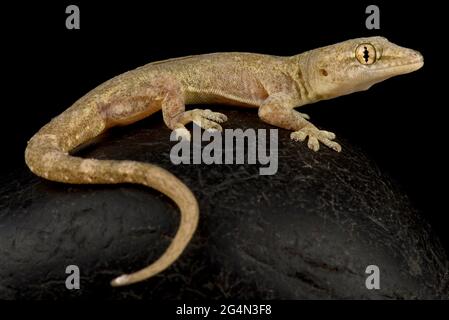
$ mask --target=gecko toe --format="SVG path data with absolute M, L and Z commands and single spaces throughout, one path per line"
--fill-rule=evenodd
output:
M 323 137 L 324 138 L 331 140 L 334 140 L 336 137 L 337 136 L 333 133 L 328 131 L 322 130 L 319 131 L 319 132 Z
M 320 148 L 320 143 L 322 143 L 328 147 L 338 152 L 342 149 L 340 145 L 332 140 L 335 139 L 335 134 L 329 131 L 319 130 L 315 128 L 304 128 L 298 131 L 292 132 L 290 136 L 292 140 L 299 141 L 304 141 L 308 136 L 308 147 L 312 150 L 317 152 Z
M 319 142 L 317 138 L 313 136 L 309 136 L 308 143 L 308 147 L 314 151 L 318 151 L 320 146 L 319 147 Z
M 193 122 L 197 125 L 206 130 L 214 130 L 219 131 L 221 132 L 223 130 L 221 126 L 217 123 L 204 117 L 199 117 L 193 120 Z
M 297 132 L 292 132 L 290 136 L 291 139 L 296 141 L 300 141 L 300 142 L 304 141 L 307 136 L 307 134 L 301 131 L 295 131 Z
M 212 110 L 207 109 L 205 110 L 203 110 L 202 116 L 210 120 L 220 123 L 227 121 L 227 116 L 221 113 L 215 112 L 210 111 Z
M 321 142 L 322 143 L 328 147 L 336 151 L 337 152 L 341 152 L 342 149 L 340 145 L 336 142 L 332 141 L 328 139 L 322 139 Z
M 302 113 L 298 112 L 301 117 L 307 120 L 310 120 L 310 116 L 308 114 L 304 113 Z
M 173 131 L 175 135 L 176 140 L 183 140 L 190 141 L 191 139 L 191 135 L 189 131 L 184 127 L 179 127 L 181 128 L 177 128 Z

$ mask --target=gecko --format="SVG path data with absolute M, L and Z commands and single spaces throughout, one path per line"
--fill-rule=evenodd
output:
M 180 220 L 178 229 L 167 249 L 156 261 L 138 271 L 116 277 L 111 282 L 111 286 L 124 286 L 147 279 L 163 271 L 177 260 L 192 238 L 197 227 L 199 218 L 199 206 L 194 194 L 182 181 L 164 169 L 152 164 L 125 160 L 102 160 L 77 157 L 73 151 L 79 146 L 88 142 L 112 127 L 128 125 L 161 111 L 165 125 L 173 131 L 179 139 L 190 139 L 190 134 L 185 125 L 192 122 L 206 130 L 223 130 L 220 124 L 228 120 L 224 114 L 205 109 L 186 110 L 185 105 L 219 104 L 258 108 L 258 116 L 265 123 L 291 131 L 291 139 L 298 141 L 307 141 L 308 148 L 317 152 L 322 144 L 340 153 L 342 147 L 336 142 L 334 133 L 320 129 L 311 123 L 308 115 L 294 109 L 298 107 L 368 89 L 373 85 L 391 77 L 412 72 L 424 66 L 423 56 L 417 51 L 396 45 L 385 38 L 378 36 L 352 39 L 290 56 L 279 56 L 250 53 L 215 53 L 189 56 L 150 63 L 122 74 L 103 83 L 79 99 L 69 108 L 40 129 L 28 142 L 25 152 L 25 163 L 34 174 L 52 181 L 74 184 L 109 184 L 128 183 L 145 185 L 165 194 L 180 208 Z

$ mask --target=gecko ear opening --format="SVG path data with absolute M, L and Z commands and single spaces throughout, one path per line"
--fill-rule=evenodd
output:
M 372 44 L 368 43 L 363 43 L 359 45 L 358 45 L 355 51 L 355 55 L 357 59 L 361 64 L 366 65 L 370 65 L 376 62 L 376 49 Z

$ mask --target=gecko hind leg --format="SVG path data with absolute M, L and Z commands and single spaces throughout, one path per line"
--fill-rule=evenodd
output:
M 204 110 L 200 109 L 196 109 L 185 111 L 185 106 L 184 95 L 182 91 L 181 86 L 178 82 L 172 80 L 169 90 L 168 90 L 162 103 L 162 107 L 163 118 L 166 125 L 175 132 L 177 138 L 190 140 L 191 135 L 185 126 L 188 123 L 192 122 L 206 130 L 216 131 L 222 131 L 221 123 L 225 122 L 227 118 L 224 114 L 212 111 L 208 109 Z

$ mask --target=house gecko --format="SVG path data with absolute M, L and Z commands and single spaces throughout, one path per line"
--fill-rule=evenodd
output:
M 336 142 L 334 133 L 319 129 L 309 121 L 308 115 L 295 111 L 296 107 L 368 89 L 375 84 L 391 77 L 415 71 L 423 66 L 423 57 L 419 52 L 393 44 L 383 37 L 369 37 L 350 40 L 287 57 L 247 53 L 219 53 L 190 56 L 151 63 L 120 75 L 105 82 L 82 97 L 69 108 L 40 129 L 28 142 L 25 152 L 25 161 L 31 171 L 39 176 L 52 181 L 75 184 L 106 184 L 129 183 L 141 184 L 156 189 L 171 198 L 179 207 L 181 218 L 178 230 L 171 243 L 161 257 L 150 265 L 134 273 L 122 275 L 112 280 L 113 287 L 127 285 L 147 279 L 169 267 L 181 254 L 191 239 L 198 224 L 199 210 L 197 200 L 189 188 L 171 173 L 155 165 L 132 161 L 85 159 L 72 155 L 71 151 L 113 127 L 131 124 L 161 110 L 165 124 L 180 138 L 189 139 L 191 134 L 184 125 L 192 122 L 207 130 L 222 130 L 221 124 L 228 119 L 224 114 L 202 109 L 185 110 L 186 104 L 225 104 L 257 108 L 259 118 L 266 123 L 292 131 L 291 139 L 298 141 L 307 141 L 308 148 L 318 152 L 320 143 L 340 153 L 342 147 Z

